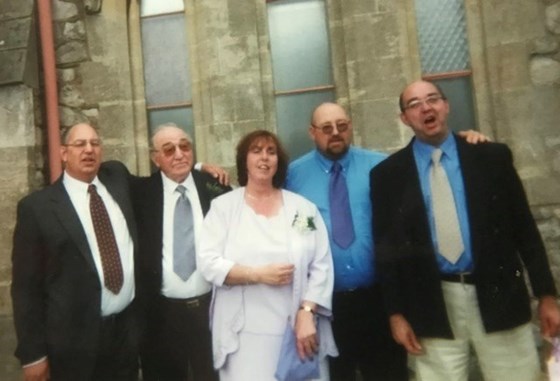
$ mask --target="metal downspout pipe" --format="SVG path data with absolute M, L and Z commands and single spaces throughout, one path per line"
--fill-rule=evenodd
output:
M 58 94 L 56 74 L 56 62 L 54 45 L 52 21 L 51 0 L 37 0 L 38 10 L 43 69 L 44 75 L 45 100 L 47 127 L 48 157 L 50 180 L 51 184 L 62 174 L 62 165 L 60 155 L 60 134 L 58 104 Z

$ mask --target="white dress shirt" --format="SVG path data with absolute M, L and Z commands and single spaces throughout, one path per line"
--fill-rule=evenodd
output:
M 178 185 L 182 185 L 186 188 L 186 195 L 191 203 L 193 214 L 195 235 L 195 250 L 199 250 L 200 233 L 204 217 L 195 183 L 191 174 L 180 184 L 176 183 L 161 172 L 163 184 L 164 207 L 163 214 L 163 239 L 162 252 L 163 256 L 162 271 L 163 280 L 161 293 L 165 296 L 171 298 L 189 298 L 199 296 L 208 293 L 211 289 L 211 285 L 203 278 L 198 270 L 195 270 L 191 276 L 184 282 L 173 270 L 173 231 L 174 213 L 176 202 L 180 195 L 176 190 Z
M 109 215 L 119 252 L 123 271 L 123 286 L 116 296 L 104 286 L 104 277 L 101 259 L 89 207 L 89 197 L 88 188 L 90 184 L 75 179 L 65 172 L 63 179 L 64 186 L 77 213 L 87 238 L 88 242 L 102 287 L 101 302 L 101 315 L 106 316 L 120 312 L 128 306 L 135 296 L 134 267 L 133 251 L 134 247 L 125 218 L 118 204 L 97 177 L 91 182 L 96 186 L 97 192 L 102 199 Z

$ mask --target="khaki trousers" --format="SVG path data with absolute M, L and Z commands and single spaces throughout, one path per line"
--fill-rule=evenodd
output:
M 540 371 L 538 357 L 530 323 L 508 330 L 486 334 L 482 322 L 477 299 L 475 286 L 466 284 L 442 281 L 442 285 L 446 307 L 455 339 L 431 339 L 425 338 L 420 340 L 425 354 L 416 357 L 416 364 L 417 380 L 422 381 L 468 381 L 468 375 L 471 344 L 475 351 L 485 381 L 529 381 L 538 380 Z

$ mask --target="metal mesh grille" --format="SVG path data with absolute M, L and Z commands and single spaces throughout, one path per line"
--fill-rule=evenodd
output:
M 417 25 L 421 59 L 422 71 L 425 74 L 465 70 L 470 69 L 466 25 L 466 18 L 463 0 L 415 0 Z

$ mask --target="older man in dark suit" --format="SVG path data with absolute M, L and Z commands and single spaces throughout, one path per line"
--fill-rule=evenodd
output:
M 60 380 L 77 381 L 122 380 L 137 380 L 138 337 L 133 302 L 135 296 L 134 259 L 136 228 L 129 196 L 128 170 L 119 162 L 101 163 L 102 153 L 101 142 L 97 133 L 89 124 L 79 124 L 72 127 L 64 138 L 61 153 L 65 166 L 65 172 L 55 183 L 22 199 L 19 203 L 13 245 L 13 271 L 12 294 L 17 340 L 16 356 L 21 360 L 25 381 Z
M 195 252 L 202 220 L 209 208 L 211 199 L 231 189 L 221 185 L 209 174 L 193 170 L 193 147 L 189 136 L 175 124 L 165 124 L 157 128 L 152 140 L 152 160 L 159 170 L 150 177 L 137 179 L 134 185 L 134 203 L 140 238 L 139 267 L 139 290 L 147 318 L 147 323 L 142 354 L 142 366 L 144 381 L 181 381 L 190 380 L 207 381 L 218 380 L 212 365 L 212 355 L 208 313 L 211 296 L 211 287 L 196 270 Z
M 374 207 L 374 236 L 393 336 L 411 354 L 416 355 L 418 379 L 434 381 L 466 380 L 471 346 L 476 352 L 485 380 L 516 380 L 525 381 L 538 379 L 539 364 L 530 326 L 531 310 L 523 273 L 527 271 L 534 295 L 538 298 L 541 333 L 546 336 L 558 335 L 560 315 L 555 299 L 556 293 L 543 243 L 531 214 L 521 182 L 512 163 L 512 154 L 506 145 L 493 143 L 469 145 L 450 132 L 447 123 L 449 105 L 442 91 L 431 82 L 417 81 L 407 87 L 400 96 L 401 120 L 414 131 L 415 137 L 407 147 L 388 158 L 371 171 L 371 196 Z

